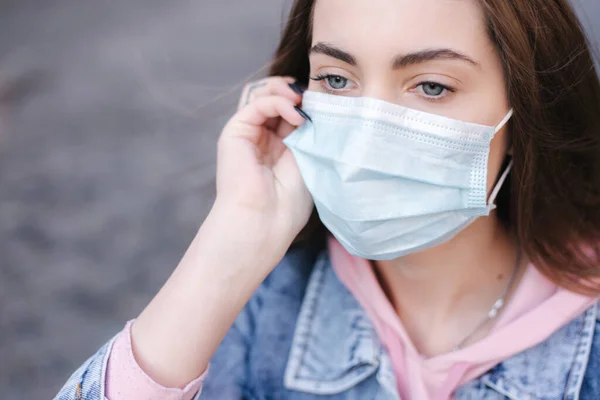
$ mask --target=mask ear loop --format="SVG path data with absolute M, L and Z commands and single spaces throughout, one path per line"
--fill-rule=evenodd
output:
M 506 124 L 509 121 L 512 116 L 514 112 L 514 110 L 515 109 L 511 108 L 506 115 L 497 126 L 495 129 L 494 133 L 496 133 L 500 131 Z
M 512 168 L 513 164 L 512 158 L 509 163 L 500 177 L 494 188 L 491 193 L 488 202 L 488 206 L 490 211 L 496 208 L 495 200 L 498 194 L 509 174 Z
M 504 183 L 513 167 L 513 161 L 512 158 L 502 174 L 498 180 L 491 193 L 488 201 L 488 205 L 490 212 L 496 208 L 495 200 Z M 511 108 L 507 114 L 499 124 L 496 128 L 494 133 L 498 132 L 503 128 L 513 115 L 514 110 Z

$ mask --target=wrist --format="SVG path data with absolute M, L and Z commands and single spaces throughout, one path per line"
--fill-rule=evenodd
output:
M 190 251 L 197 252 L 205 257 L 209 254 L 218 261 L 218 265 L 236 265 L 256 272 L 262 270 L 271 270 L 280 260 L 293 240 L 293 236 L 278 232 L 274 223 L 275 215 L 268 213 L 252 212 L 223 204 L 215 203 L 199 230 L 190 247 Z

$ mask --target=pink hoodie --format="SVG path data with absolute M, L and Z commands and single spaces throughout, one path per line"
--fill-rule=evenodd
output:
M 426 359 L 419 354 L 403 327 L 397 314 L 382 289 L 368 261 L 351 255 L 333 238 L 329 239 L 329 251 L 334 271 L 341 281 L 357 299 L 369 316 L 383 345 L 390 354 L 401 398 L 405 400 L 449 400 L 458 387 L 478 377 L 502 361 L 542 342 L 595 303 L 599 299 L 582 296 L 558 287 L 542 275 L 533 265 L 529 265 L 512 299 L 503 311 L 489 335 L 477 342 L 462 349 Z

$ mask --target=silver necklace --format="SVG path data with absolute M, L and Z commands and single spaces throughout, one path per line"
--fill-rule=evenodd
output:
M 519 246 L 516 255 L 515 265 L 508 281 L 500 296 L 497 299 L 489 311 L 486 318 L 478 325 L 477 325 L 473 331 L 454 347 L 454 351 L 462 349 L 467 342 L 488 323 L 496 318 L 505 305 L 505 300 L 508 293 L 513 284 L 518 269 L 521 262 L 521 258 L 522 252 Z

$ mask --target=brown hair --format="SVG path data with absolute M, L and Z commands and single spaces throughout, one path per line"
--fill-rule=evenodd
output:
M 595 70 L 589 43 L 576 16 L 566 0 L 481 0 L 489 32 L 503 63 L 509 100 L 516 113 L 509 123 L 514 164 L 509 183 L 505 185 L 498 199 L 499 216 L 506 221 L 519 238 L 524 251 L 541 272 L 561 286 L 585 294 L 600 294 L 600 82 Z M 311 44 L 311 23 L 315 0 L 295 0 L 287 23 L 270 69 L 270 75 L 293 76 L 301 83 L 307 84 L 309 73 L 308 51 Z M 298 239 L 322 238 L 325 231 L 314 212 L 311 220 Z

